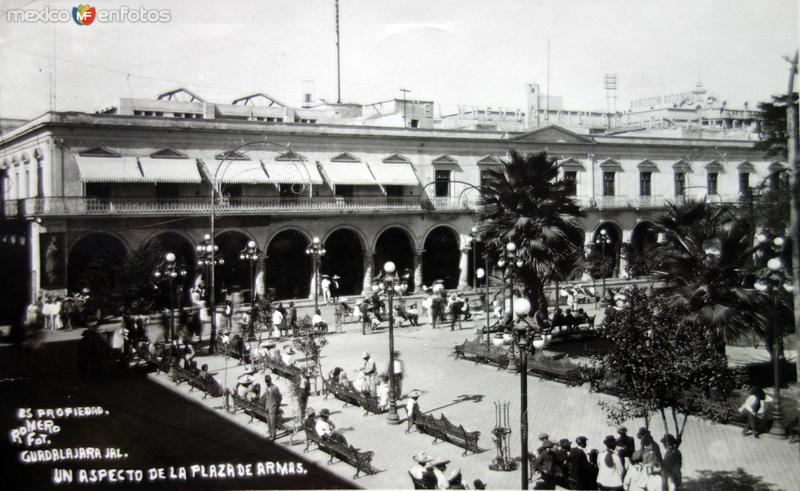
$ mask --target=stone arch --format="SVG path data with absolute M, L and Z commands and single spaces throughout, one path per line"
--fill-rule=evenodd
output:
M 458 288 L 460 272 L 459 264 L 461 251 L 460 237 L 457 231 L 451 226 L 444 224 L 439 224 L 427 232 L 424 242 L 423 265 L 423 284 L 429 285 L 438 280 L 443 280 L 445 288 L 449 289 Z
M 592 244 L 592 262 L 593 276 L 597 278 L 610 277 L 616 277 L 619 269 L 620 257 L 623 236 L 622 229 L 616 222 L 610 221 L 603 221 L 598 224 L 593 233 Z M 610 239 L 610 243 L 605 245 L 599 240 L 602 234 L 602 230 L 606 230 L 607 235 Z
M 651 221 L 647 220 L 643 220 L 636 225 L 632 230 L 630 244 L 628 248 L 628 261 L 630 272 L 632 277 L 637 277 L 646 275 L 650 273 L 652 269 L 652 261 L 653 257 L 652 252 L 657 245 L 658 241 L 658 230 L 656 225 Z
M 274 290 L 276 300 L 280 300 L 292 298 L 307 298 L 309 294 L 312 271 L 312 260 L 305 252 L 311 240 L 307 233 L 295 227 L 287 227 L 273 235 L 267 244 L 265 263 L 265 280 L 266 288 Z
M 404 224 L 391 224 L 385 226 L 378 231 L 375 235 L 372 245 L 372 250 L 376 250 L 380 236 L 386 231 L 390 229 L 395 228 L 402 230 L 406 235 L 409 241 L 410 245 L 413 249 L 418 249 L 417 237 L 415 233 Z
M 360 294 L 363 287 L 364 264 L 363 259 L 365 242 L 360 233 L 350 227 L 343 226 L 335 229 L 328 234 L 322 242 L 327 252 L 321 262 L 320 274 L 326 274 L 331 276 L 338 275 L 339 293 L 345 295 Z
M 217 266 L 215 278 L 215 289 L 223 296 L 224 292 L 249 291 L 252 283 L 251 266 L 253 274 L 257 266 L 239 258 L 240 254 L 246 247 L 248 242 L 252 239 L 250 235 L 237 230 L 231 229 L 222 232 L 216 235 L 215 242 L 219 247 L 218 256 L 226 262 Z
M 118 237 L 113 234 L 104 232 L 92 232 L 85 234 L 73 241 L 68 250 L 67 267 L 67 291 L 72 293 L 81 291 L 85 288 L 95 291 L 109 292 L 116 285 L 120 284 L 122 272 L 120 265 L 125 263 L 128 255 L 128 249 L 125 243 Z
M 181 307 L 189 302 L 191 287 L 197 275 L 204 272 L 198 269 L 194 243 L 183 233 L 176 231 L 164 231 L 152 235 L 142 243 L 142 248 L 152 248 L 158 251 L 160 256 L 168 252 L 174 253 L 176 257 L 176 264 L 188 273 L 178 286 L 178 292 L 176 296 L 179 300 L 177 307 Z M 161 289 L 162 293 L 158 295 L 157 300 L 160 306 L 167 306 L 169 302 L 167 290 Z M 153 269 L 158 266 L 157 262 L 149 266 Z M 152 260 L 161 261 L 159 257 Z
M 394 262 L 398 272 L 402 273 L 406 270 L 413 275 L 414 261 L 414 240 L 413 236 L 406 227 L 398 225 L 393 225 L 384 228 L 380 233 L 376 235 L 375 246 L 374 267 L 373 271 L 377 274 L 382 271 L 383 265 L 388 261 Z M 409 281 L 408 287 L 408 291 L 412 292 L 414 288 L 413 281 Z

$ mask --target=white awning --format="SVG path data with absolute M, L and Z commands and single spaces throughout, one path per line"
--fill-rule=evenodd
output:
M 140 170 L 136 157 L 87 157 L 76 155 L 75 159 L 77 163 L 80 175 L 80 181 L 85 182 L 145 182 L 146 180 Z
M 366 163 L 360 162 L 326 162 L 322 164 L 323 173 L 331 186 L 339 185 L 378 185 L 369 168 Z
M 200 183 L 202 179 L 197 167 L 196 159 L 182 159 L 162 158 L 140 157 L 139 159 L 146 181 L 151 182 L 182 183 Z
M 396 163 L 386 164 L 382 163 L 376 164 L 370 162 L 369 166 L 374 176 L 377 183 L 382 185 L 418 186 L 420 183 L 411 164 Z
M 271 184 L 259 160 L 228 160 L 224 161 L 206 162 L 210 180 L 231 184 Z M 221 163 L 223 168 L 218 169 Z
M 268 161 L 263 163 L 267 174 L 268 182 L 276 184 L 302 184 L 323 185 L 323 180 L 315 164 L 302 161 Z

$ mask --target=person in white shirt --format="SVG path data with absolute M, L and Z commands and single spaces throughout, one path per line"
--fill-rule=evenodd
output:
M 320 287 L 322 291 L 324 300 L 327 304 L 331 303 L 331 281 L 328 275 L 323 275 L 320 283 Z
M 768 404 L 772 402 L 772 398 L 766 395 L 762 389 L 755 387 L 739 409 L 739 413 L 746 418 L 746 425 L 743 431 L 743 435 L 746 436 L 752 433 L 758 439 L 759 432 L 757 427 L 758 419 L 766 416 Z
M 603 442 L 606 446 L 605 452 L 598 456 L 598 469 L 597 482 L 599 489 L 612 490 L 622 490 L 625 471 L 624 464 L 621 457 L 615 450 L 616 444 L 616 439 L 611 435 L 607 435 Z
M 381 375 L 379 383 L 377 388 L 378 404 L 379 408 L 384 411 L 388 409 L 389 401 L 390 389 L 388 381 L 388 377 L 385 375 Z
M 281 358 L 284 364 L 291 366 L 295 364 L 294 356 L 295 352 L 290 345 L 284 345 L 281 354 Z

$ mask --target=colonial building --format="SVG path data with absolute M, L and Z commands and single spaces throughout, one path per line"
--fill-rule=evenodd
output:
M 248 289 L 249 267 L 238 255 L 251 239 L 264 251 L 264 259 L 257 262 L 258 288 L 274 288 L 279 298 L 305 298 L 313 291 L 312 264 L 305 248 L 317 236 L 328 250 L 321 263 L 321 272 L 340 275 L 343 294 L 358 294 L 368 287 L 379 266 L 389 259 L 412 274 L 412 290 L 442 278 L 449 289 L 472 283 L 472 251 L 468 235 L 475 222 L 475 199 L 485 170 L 496 167 L 511 147 L 524 153 L 545 151 L 559 160 L 564 177 L 574 182 L 574 194 L 588 215 L 583 220 L 588 250 L 602 228 L 609 234 L 616 274 L 629 274 L 623 244 L 639 247 L 655 239 L 648 225 L 668 201 L 689 197 L 717 201 L 735 201 L 751 187 L 785 164 L 765 160 L 749 141 L 582 134 L 554 125 L 516 132 L 435 128 L 430 101 L 392 101 L 360 107 L 350 104 L 326 105 L 315 108 L 291 108 L 261 93 L 226 104 L 209 103 L 182 89 L 153 100 L 122 99 L 119 109 L 102 113 L 50 112 L 0 135 L 3 201 L 2 213 L 3 285 L 14 290 L 6 295 L 4 317 L 42 291 L 73 291 L 81 286 L 92 258 L 101 252 L 119 257 L 119 264 L 145 244 L 155 241 L 175 253 L 189 273 L 187 283 L 203 273 L 194 252 L 214 223 L 214 235 L 225 263 L 216 267 L 217 287 Z

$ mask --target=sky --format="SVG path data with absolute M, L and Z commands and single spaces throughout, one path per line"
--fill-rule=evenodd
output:
M 626 110 L 631 99 L 690 91 L 698 81 L 730 107 L 740 107 L 746 101 L 753 105 L 787 89 L 788 65 L 783 58 L 798 49 L 798 0 L 613 0 L 339 0 L 342 102 L 368 103 L 403 97 L 400 89 L 409 89 L 411 99 L 431 100 L 447 109 L 459 105 L 524 109 L 524 83 L 539 82 L 543 92 L 563 96 L 566 109 L 593 110 L 606 108 L 603 74 L 616 73 L 618 78 L 617 109 Z M 313 99 L 337 99 L 334 0 L 160 1 L 151 0 L 94 2 L 89 5 L 99 10 L 123 7 L 169 10 L 169 23 L 78 23 L 9 22 L 8 9 L 70 9 L 79 3 L 54 0 L 0 0 L 0 117 L 32 118 L 49 110 L 91 112 L 119 104 L 120 97 L 149 98 L 178 87 L 186 87 L 210 102 L 228 103 L 237 98 L 261 91 L 291 105 L 300 105 L 305 81 L 313 81 Z

